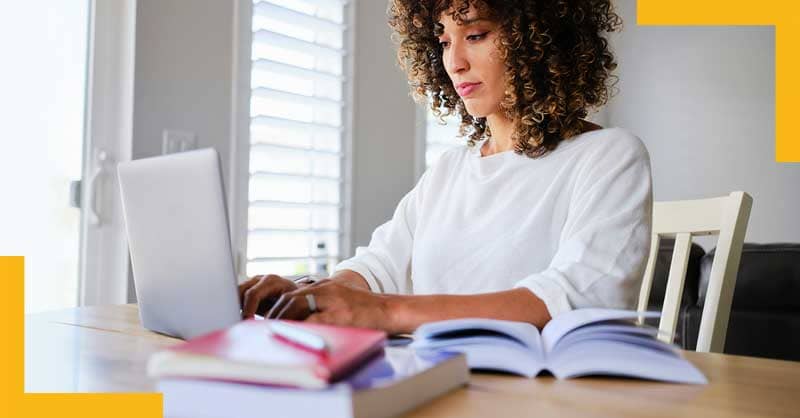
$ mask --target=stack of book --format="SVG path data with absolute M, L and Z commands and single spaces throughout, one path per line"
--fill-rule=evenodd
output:
M 158 379 L 158 388 L 164 395 L 164 413 L 166 417 L 187 418 L 249 417 L 256 415 L 283 417 L 389 417 L 401 414 L 468 382 L 469 369 L 499 371 L 532 378 L 546 371 L 560 379 L 591 375 L 610 375 L 678 383 L 707 384 L 705 376 L 683 357 L 679 349 L 658 339 L 658 329 L 636 325 L 637 312 L 605 309 L 579 309 L 560 315 L 549 322 L 542 331 L 528 323 L 475 318 L 459 319 L 427 323 L 417 329 L 409 347 L 386 347 L 386 334 L 380 331 L 287 321 L 251 320 L 194 339 L 156 354 L 149 360 L 148 373 Z
M 408 347 L 386 347 L 386 335 L 381 331 L 288 321 L 249 320 L 169 348 L 153 355 L 148 363 L 148 374 L 158 380 L 157 389 L 163 393 L 164 416 L 179 418 L 208 418 L 265 416 L 288 417 L 390 417 L 408 411 L 468 382 L 469 373 L 464 354 L 437 350 L 417 351 Z

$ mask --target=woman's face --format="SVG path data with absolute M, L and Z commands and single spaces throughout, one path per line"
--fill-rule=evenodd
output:
M 454 87 L 463 101 L 469 114 L 475 117 L 485 117 L 500 111 L 500 104 L 504 96 L 505 87 L 504 76 L 504 64 L 495 43 L 499 30 L 497 24 L 479 16 L 476 8 L 472 7 L 460 26 L 450 15 L 450 11 L 443 13 L 439 21 L 444 27 L 439 39 L 443 49 L 443 63 Z

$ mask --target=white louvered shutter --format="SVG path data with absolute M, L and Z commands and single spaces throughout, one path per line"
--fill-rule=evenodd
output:
M 326 265 L 330 268 L 340 257 L 343 240 L 343 169 L 345 162 L 343 143 L 347 133 L 345 120 L 348 113 L 346 68 L 347 2 L 342 0 L 255 0 L 253 6 L 251 126 L 247 259 L 247 274 L 290 274 L 319 273 L 317 266 Z M 325 245 L 324 253 L 316 248 L 321 242 Z

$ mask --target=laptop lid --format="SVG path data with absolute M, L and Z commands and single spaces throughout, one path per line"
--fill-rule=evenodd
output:
M 118 170 L 124 217 L 142 326 L 154 331 L 186 339 L 228 326 L 240 320 L 240 309 L 230 241 L 219 157 L 213 148 L 192 151 L 119 163 Z

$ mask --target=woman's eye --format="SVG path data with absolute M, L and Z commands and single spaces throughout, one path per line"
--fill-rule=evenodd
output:
M 483 39 L 487 34 L 489 32 L 483 32 L 485 33 L 471 35 L 467 36 L 467 40 L 474 41 Z
M 485 32 L 483 33 L 470 35 L 466 36 L 466 40 L 471 41 L 478 41 L 484 39 L 488 33 L 489 32 Z M 449 47 L 451 42 L 447 41 L 439 41 L 439 45 L 443 48 L 445 49 Z

